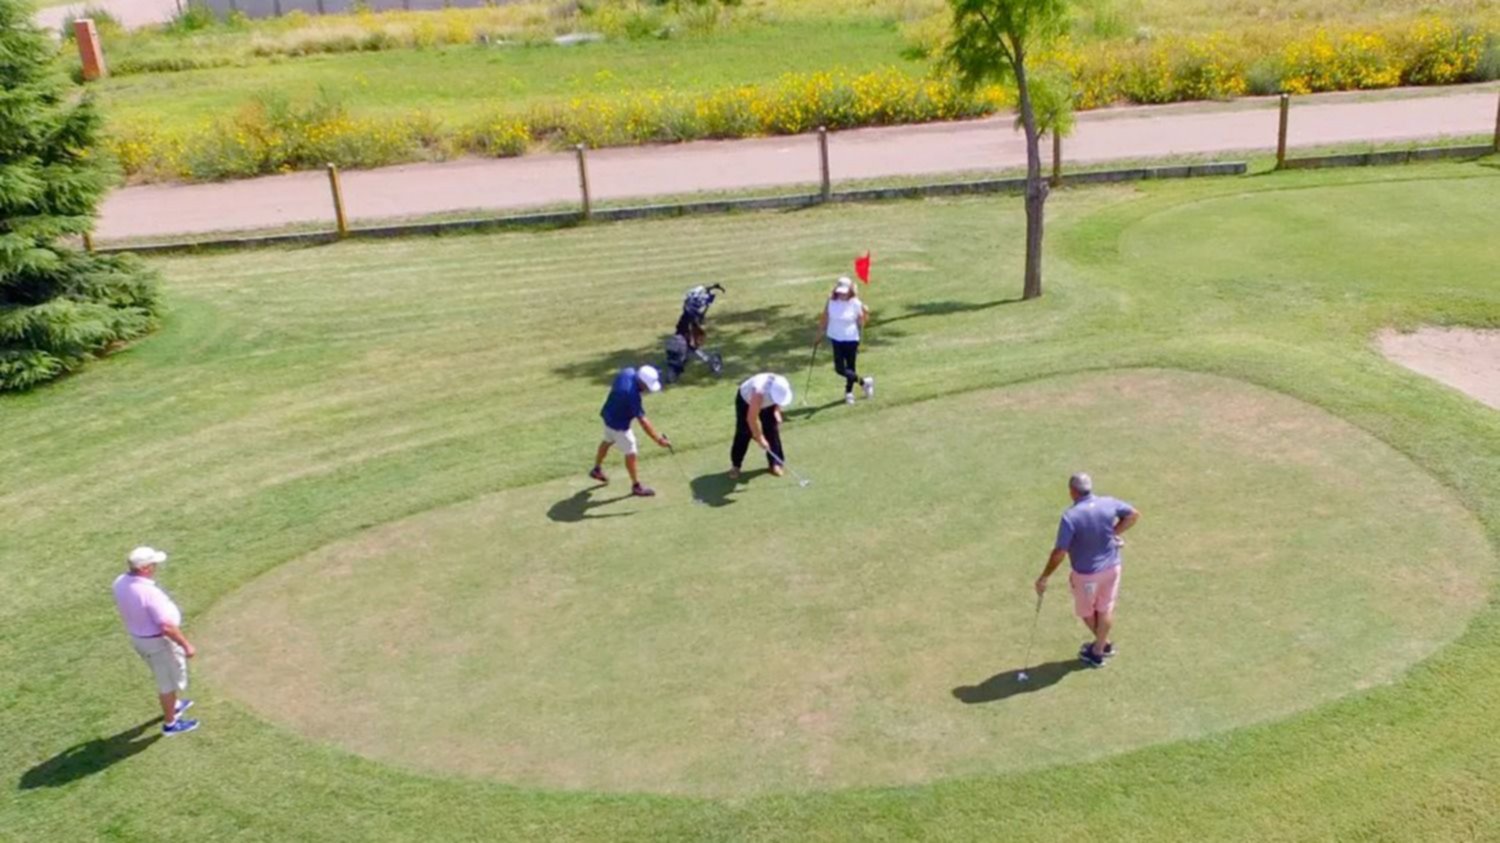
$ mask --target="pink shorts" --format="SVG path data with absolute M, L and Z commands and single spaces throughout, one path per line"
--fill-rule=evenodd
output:
M 1087 618 L 1096 614 L 1112 612 L 1118 593 L 1122 565 L 1117 565 L 1106 570 L 1093 574 L 1081 574 L 1071 571 L 1069 580 L 1075 603 L 1075 612 L 1081 618 Z

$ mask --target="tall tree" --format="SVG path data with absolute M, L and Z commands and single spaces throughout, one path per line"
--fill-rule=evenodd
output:
M 1049 188 L 1043 177 L 1039 126 L 1031 89 L 1027 63 L 1033 52 L 1060 37 L 1067 25 L 1068 0 L 949 0 L 952 11 L 952 28 L 944 56 L 963 84 L 971 88 L 985 83 L 1014 81 L 1018 91 L 1018 111 L 1027 147 L 1026 225 L 1026 248 L 1023 298 L 1030 299 L 1042 295 L 1043 211 Z
M 23 0 L 0 0 L 0 391 L 25 389 L 76 368 L 89 358 L 148 331 L 155 325 L 156 277 L 133 257 L 89 255 L 61 244 L 60 239 L 90 231 L 99 200 L 109 183 L 110 171 L 95 152 L 100 120 L 90 100 L 70 88 L 51 65 L 56 46 L 30 22 L 31 5 Z

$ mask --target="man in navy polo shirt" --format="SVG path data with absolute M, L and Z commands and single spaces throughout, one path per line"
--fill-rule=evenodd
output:
M 670 447 L 669 439 L 656 431 L 646 416 L 641 395 L 642 388 L 653 393 L 661 391 L 660 375 L 655 367 L 647 365 L 639 368 L 624 367 L 616 376 L 600 413 L 604 423 L 603 440 L 597 449 L 595 464 L 588 476 L 602 483 L 607 483 L 608 479 L 602 469 L 602 463 L 612 445 L 619 446 L 625 456 L 626 467 L 632 480 L 632 494 L 638 496 L 653 496 L 655 491 L 640 484 L 637 466 L 637 443 L 631 427 L 632 422 L 638 420 L 645 433 L 662 448 Z
M 1070 582 L 1077 614 L 1094 637 L 1080 648 L 1079 658 L 1091 667 L 1103 667 L 1105 658 L 1113 655 L 1113 646 L 1109 639 L 1120 579 L 1122 535 L 1139 520 L 1139 512 L 1129 504 L 1115 498 L 1094 494 L 1092 480 L 1088 474 L 1078 472 L 1069 479 L 1069 491 L 1074 504 L 1063 513 L 1052 553 L 1034 586 L 1039 596 L 1045 592 L 1049 578 L 1067 555 L 1071 563 Z

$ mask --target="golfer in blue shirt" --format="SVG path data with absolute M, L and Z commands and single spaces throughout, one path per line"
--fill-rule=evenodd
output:
M 640 483 L 638 473 L 637 443 L 631 427 L 632 421 L 638 421 L 647 435 L 662 448 L 670 447 L 669 439 L 656 431 L 646 416 L 641 397 L 642 388 L 653 393 L 661 391 L 661 382 L 658 370 L 654 366 L 646 365 L 639 368 L 628 367 L 621 369 L 614 379 L 600 414 L 604 422 L 603 439 L 597 450 L 595 464 L 588 476 L 601 483 L 608 483 L 608 478 L 602 469 L 602 463 L 612 445 L 618 446 L 624 452 L 626 466 L 632 481 L 632 495 L 645 497 L 653 496 L 656 492 Z
M 1113 655 L 1113 645 L 1108 638 L 1114 622 L 1113 612 L 1118 590 L 1122 564 L 1120 549 L 1124 544 L 1123 534 L 1139 520 L 1139 512 L 1129 504 L 1111 497 L 1094 495 L 1091 476 L 1080 472 L 1070 478 L 1069 488 L 1073 503 L 1062 515 L 1053 551 L 1034 587 L 1040 597 L 1045 591 L 1050 577 L 1067 555 L 1071 562 L 1070 583 L 1077 613 L 1094 637 L 1080 648 L 1079 658 L 1091 667 L 1103 667 L 1105 658 Z

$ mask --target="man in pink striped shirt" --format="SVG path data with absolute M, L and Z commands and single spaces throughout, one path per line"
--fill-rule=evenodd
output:
M 198 727 L 198 721 L 179 716 L 192 706 L 192 701 L 178 698 L 187 690 L 187 660 L 195 655 L 195 649 L 181 631 L 182 612 L 153 579 L 157 568 L 167 560 L 167 554 L 149 547 L 137 547 L 128 557 L 128 571 L 115 579 L 113 586 L 114 599 L 122 621 L 136 651 L 151 669 L 156 680 L 163 717 L 162 733 L 169 736 L 190 731 Z

